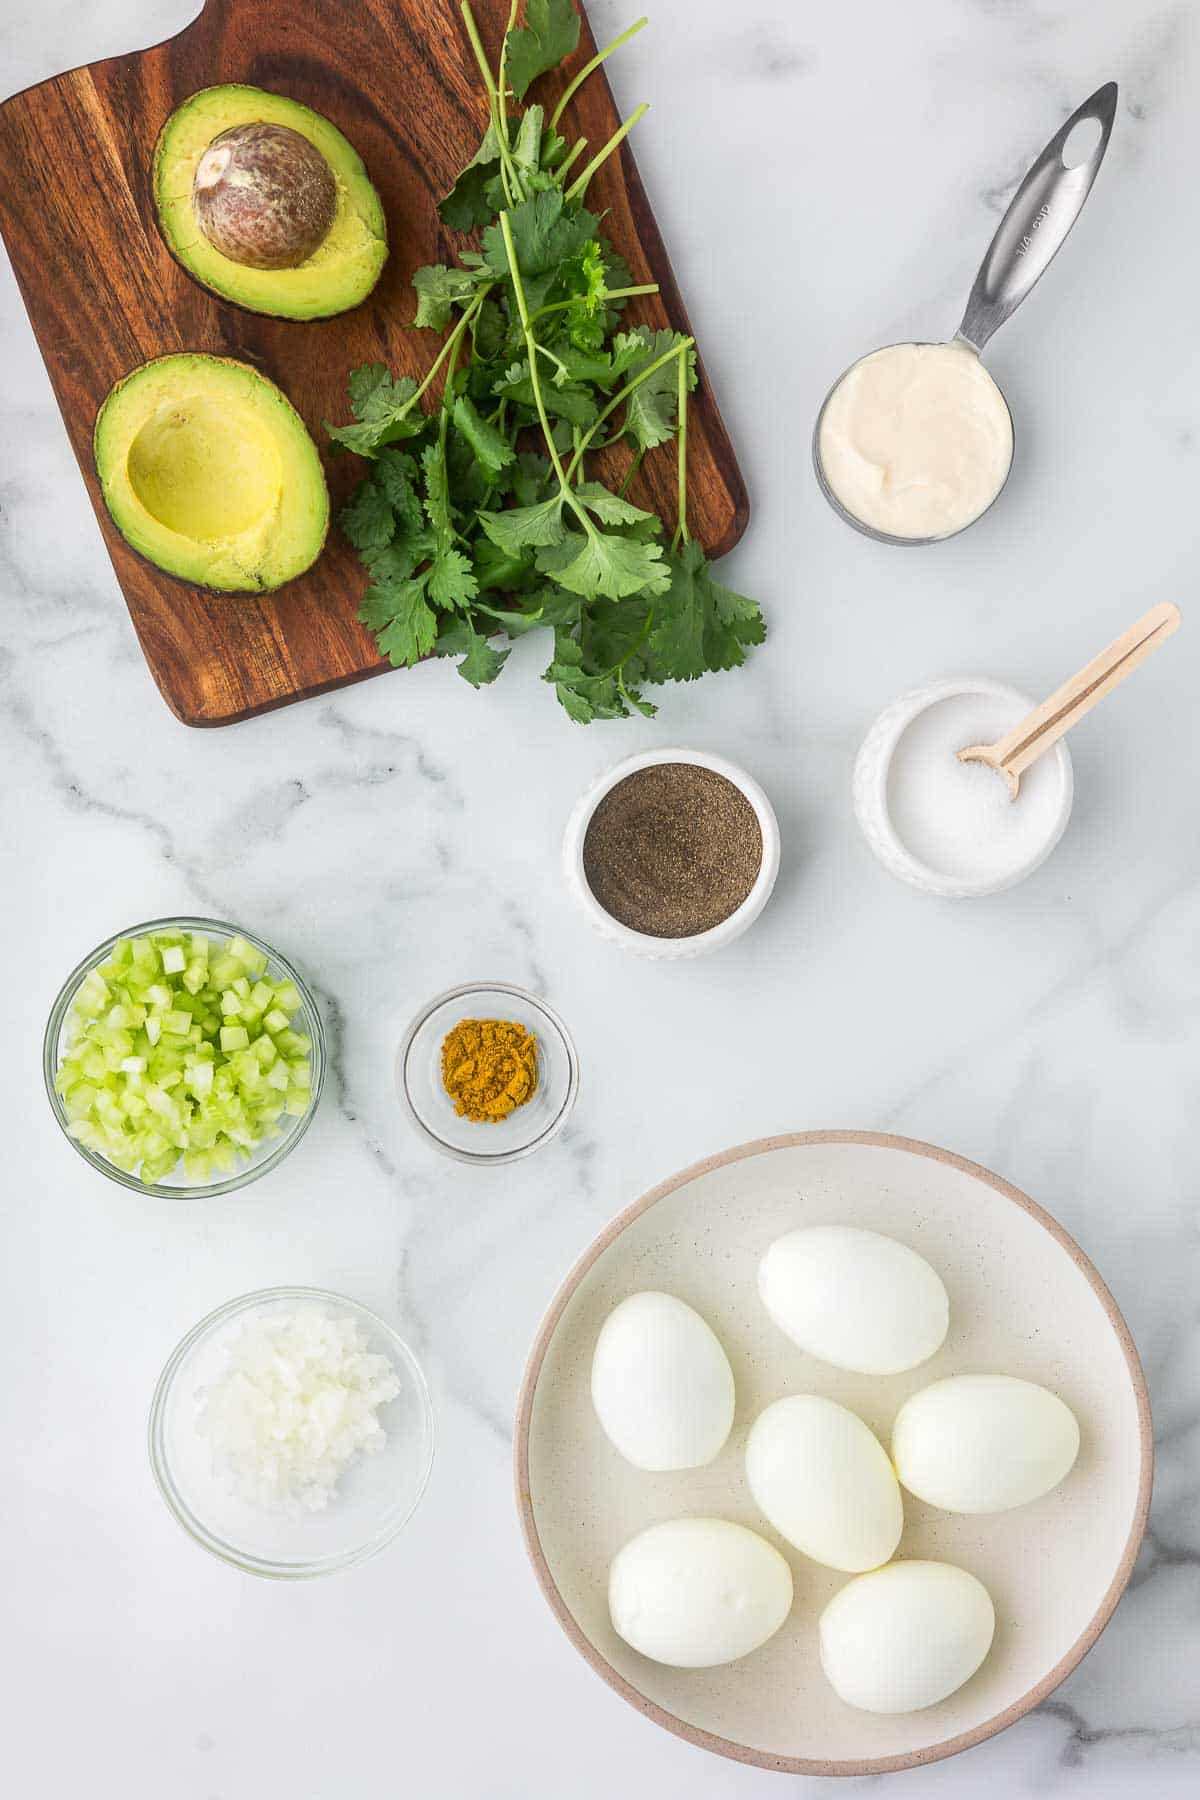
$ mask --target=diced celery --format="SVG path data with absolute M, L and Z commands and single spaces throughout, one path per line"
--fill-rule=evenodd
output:
M 248 974 L 260 975 L 267 968 L 267 959 L 264 953 L 255 948 L 244 938 L 239 935 L 234 937 L 228 946 L 229 954 L 237 959 Z
M 202 1098 L 211 1092 L 213 1084 L 213 1064 L 206 1062 L 201 1062 L 194 1065 L 188 1072 L 187 1083 L 197 1098 Z
M 266 974 L 267 958 L 242 937 L 212 946 L 202 935 L 163 930 L 151 938 L 119 939 L 107 961 L 83 977 L 65 1023 L 65 1050 L 54 1078 L 71 1134 L 86 1147 L 147 1182 L 158 1181 L 182 1160 L 186 1179 L 200 1181 L 234 1170 L 240 1157 L 281 1132 L 281 1119 L 303 1116 L 311 1102 L 310 1038 L 291 1029 L 290 1019 L 303 1003 L 293 982 L 273 983 Z

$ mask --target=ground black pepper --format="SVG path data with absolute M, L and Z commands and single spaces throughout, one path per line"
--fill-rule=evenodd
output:
M 632 930 L 663 938 L 681 938 L 710 930 L 733 914 L 749 895 L 762 863 L 762 836 L 756 813 L 738 787 L 716 771 L 688 763 L 653 764 L 626 777 L 605 795 L 594 811 L 583 842 L 584 877 L 597 901 L 616 920 Z

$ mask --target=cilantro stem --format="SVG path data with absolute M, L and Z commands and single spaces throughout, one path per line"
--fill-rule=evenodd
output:
M 456 339 L 448 346 L 451 350 L 441 402 L 438 430 L 437 453 L 441 471 L 441 483 L 449 505 L 449 478 L 446 460 L 446 448 L 449 423 L 453 401 L 452 390 L 461 341 Z
M 643 461 L 645 452 L 640 446 L 634 455 L 618 489 L 618 496 L 624 498 Z
M 528 355 L 531 383 L 539 419 L 551 461 L 563 495 L 590 537 L 596 535 L 586 511 L 571 491 L 549 423 L 542 394 L 537 355 L 538 345 L 532 329 L 512 235 L 509 212 L 505 210 L 498 215 Z
M 588 139 L 583 135 L 575 143 L 565 157 L 555 173 L 560 183 L 570 167 L 588 144 Z
M 564 91 L 549 121 L 552 128 L 556 128 L 567 106 L 585 80 L 602 64 L 607 57 L 641 31 L 649 22 L 647 17 L 643 16 L 599 52 L 579 70 Z
M 694 339 L 687 337 L 657 358 L 622 387 L 606 406 L 585 434 L 574 456 L 568 472 L 569 478 L 573 473 L 576 465 L 588 447 L 597 430 L 635 388 L 675 357 L 685 359 L 687 354 L 694 346 Z
M 460 8 L 471 45 L 482 77 L 489 102 L 489 111 L 497 96 L 497 88 L 478 29 L 469 0 L 461 0 Z
M 512 183 L 516 181 L 518 193 L 523 193 L 515 167 L 512 162 L 505 123 L 502 117 L 498 88 L 490 67 L 469 0 L 460 0 L 460 9 L 476 61 L 483 79 L 488 100 L 490 117 L 496 137 L 500 162 L 501 181 L 510 205 L 515 204 Z
M 565 378 L 570 379 L 570 372 L 565 363 L 545 345 L 535 341 L 535 348 L 561 371 Z
M 419 401 L 428 388 L 441 365 L 457 343 L 466 327 L 478 312 L 494 283 L 490 283 L 481 288 L 464 311 L 422 381 L 398 415 L 402 418 Z
M 507 146 L 509 142 L 507 112 L 507 77 L 506 72 L 508 35 L 515 26 L 519 0 L 511 0 L 508 20 L 500 51 L 497 85 L 500 129 L 499 135 L 503 143 Z
M 687 434 L 688 412 L 687 359 L 681 356 L 678 367 L 677 491 L 677 528 L 672 540 L 672 550 L 690 541 L 687 523 Z
M 605 290 L 602 296 L 603 301 L 631 298 L 636 296 L 657 294 L 660 290 L 657 283 L 648 283 L 610 290 Z M 546 305 L 540 308 L 531 315 L 531 323 L 550 314 L 568 309 L 585 296 L 577 295 L 570 299 Z
M 609 156 L 617 149 L 629 133 L 649 109 L 648 103 L 641 103 L 590 162 L 565 194 L 567 200 L 581 199 L 592 177 Z

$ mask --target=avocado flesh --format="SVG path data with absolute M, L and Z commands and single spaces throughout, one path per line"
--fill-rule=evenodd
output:
M 221 296 L 252 311 L 285 318 L 310 319 L 333 315 L 358 305 L 374 287 L 387 256 L 386 224 L 379 197 L 356 150 L 330 121 L 303 104 L 251 86 L 233 84 L 202 90 L 185 101 L 168 119 L 159 136 L 154 158 L 154 192 L 161 230 L 172 254 L 195 279 Z M 212 246 L 199 227 L 191 199 L 197 163 L 214 138 L 227 129 L 256 121 L 288 126 L 308 139 L 322 153 L 337 183 L 337 205 L 330 231 L 311 256 L 294 268 L 256 269 L 232 261 Z
M 277 588 L 309 568 L 321 551 L 328 526 L 329 497 L 316 446 L 300 418 L 279 388 L 247 364 L 200 354 L 178 354 L 148 362 L 116 385 L 100 410 L 94 434 L 95 460 L 106 505 L 123 538 L 148 561 L 185 581 L 223 592 L 259 592 Z

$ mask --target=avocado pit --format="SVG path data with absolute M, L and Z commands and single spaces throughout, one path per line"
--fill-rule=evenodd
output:
M 271 270 L 297 267 L 314 254 L 330 231 L 337 209 L 337 184 L 326 158 L 303 134 L 285 125 L 251 121 L 223 131 L 211 141 L 197 162 L 191 198 L 197 223 L 210 244 L 224 257 L 245 267 Z

